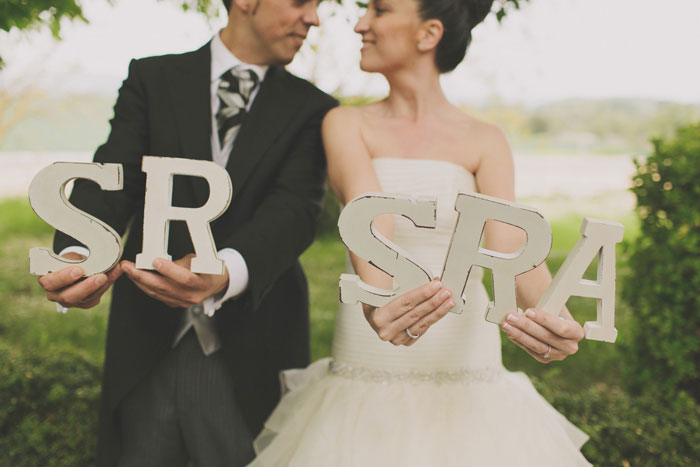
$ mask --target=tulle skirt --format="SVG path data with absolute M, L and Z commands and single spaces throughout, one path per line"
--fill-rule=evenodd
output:
M 543 399 L 524 374 L 509 372 L 501 367 L 489 371 L 443 378 L 411 379 L 382 378 L 375 374 L 332 372 L 330 358 L 315 362 L 306 369 L 286 371 L 282 377 L 286 392 L 255 442 L 257 457 L 251 466 L 290 467 L 447 466 L 590 466 L 579 450 L 588 437 Z

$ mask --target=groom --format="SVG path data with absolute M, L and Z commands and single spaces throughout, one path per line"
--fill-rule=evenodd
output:
M 324 189 L 325 165 L 320 136 L 320 120 L 337 102 L 308 83 L 287 73 L 283 67 L 292 60 L 312 26 L 318 25 L 317 0 L 224 0 L 229 14 L 229 24 L 207 44 L 195 52 L 132 61 L 118 98 L 108 140 L 95 154 L 94 162 L 123 164 L 125 189 L 115 192 L 100 191 L 94 183 L 77 181 L 70 202 L 110 224 L 122 235 L 128 232 L 122 263 L 109 272 L 80 281 L 81 269 L 75 266 L 43 276 L 40 281 L 49 299 L 63 306 L 93 307 L 114 282 L 109 319 L 100 416 L 97 465 L 135 465 L 184 466 L 190 458 L 197 466 L 244 465 L 253 458 L 252 441 L 279 398 L 278 373 L 283 369 L 309 364 L 308 305 L 306 281 L 297 257 L 311 243 Z M 141 171 L 142 155 L 209 159 L 227 168 L 235 191 L 229 209 L 210 226 L 220 255 L 227 265 L 225 274 L 217 276 L 190 273 L 189 268 L 193 247 L 185 223 L 170 223 L 169 251 L 175 261 L 155 260 L 156 271 L 135 270 L 133 260 L 142 247 L 145 176 Z M 191 208 L 203 205 L 210 194 L 205 181 L 192 177 L 175 177 L 172 205 Z M 53 248 L 69 258 L 81 258 L 88 253 L 76 240 L 57 232 Z

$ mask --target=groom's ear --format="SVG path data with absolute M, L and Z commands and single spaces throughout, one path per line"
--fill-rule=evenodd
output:
M 444 31 L 443 23 L 437 19 L 428 19 L 422 23 L 419 29 L 418 38 L 419 50 L 424 51 L 433 50 L 442 38 Z

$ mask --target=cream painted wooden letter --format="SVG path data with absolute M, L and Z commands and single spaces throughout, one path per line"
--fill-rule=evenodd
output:
M 191 263 L 191 271 L 197 273 L 224 274 L 224 262 L 218 258 L 209 223 L 217 218 L 227 209 L 232 197 L 232 186 L 230 178 L 225 169 L 213 162 L 208 161 L 165 157 L 143 156 L 142 171 L 147 174 L 144 208 L 143 251 L 136 255 L 136 267 L 142 269 L 154 269 L 152 263 L 157 258 L 172 259 L 167 252 L 169 225 L 170 220 L 184 220 L 187 224 L 196 254 Z M 172 207 L 173 174 L 203 177 L 209 182 L 210 196 L 205 205 L 197 208 Z
M 515 276 L 533 269 L 545 260 L 551 248 L 552 238 L 551 229 L 545 218 L 535 209 L 480 194 L 468 194 L 460 193 L 457 197 L 455 207 L 459 215 L 442 275 L 442 284 L 453 292 L 453 297 L 460 297 L 451 311 L 462 314 L 466 304 L 463 293 L 473 265 L 488 268 L 492 270 L 494 301 L 490 303 L 486 315 L 486 320 L 493 323 L 500 323 L 508 313 L 516 311 Z M 519 251 L 512 253 L 502 253 L 480 247 L 485 223 L 489 219 L 513 225 L 525 231 L 528 236 Z
M 617 331 L 614 325 L 615 291 L 615 245 L 622 240 L 624 227 L 618 223 L 588 218 L 583 218 L 580 230 L 582 235 L 558 271 L 548 289 L 538 303 L 537 307 L 555 315 L 559 314 L 570 296 L 597 298 L 597 320 L 593 322 L 586 322 L 583 327 L 587 339 L 615 342 L 617 335 Z M 595 281 L 582 279 L 583 274 L 597 253 L 598 254 L 597 269 L 597 277 Z
M 100 220 L 78 209 L 69 202 L 65 193 L 66 184 L 76 178 L 88 179 L 97 183 L 102 190 L 121 190 L 123 185 L 122 164 L 77 163 L 57 162 L 41 170 L 34 178 L 29 189 L 29 201 L 35 213 L 54 228 L 82 242 L 90 252 L 89 257 L 82 261 L 72 261 L 56 256 L 50 248 L 31 248 L 29 254 L 31 274 L 42 275 L 73 265 L 79 265 L 87 276 L 108 271 L 118 262 L 122 252 L 121 238 L 111 227 Z
M 338 225 L 341 239 L 348 249 L 394 278 L 394 290 L 379 289 L 360 280 L 359 276 L 350 274 L 342 274 L 340 278 L 340 302 L 345 303 L 364 303 L 379 307 L 389 302 L 396 296 L 413 289 L 432 280 L 432 274 L 426 267 L 422 266 L 399 246 L 390 241 L 375 229 L 372 223 L 375 217 L 382 214 L 394 214 L 401 215 L 409 219 L 418 227 L 435 228 L 436 220 L 436 200 L 426 198 L 415 198 L 405 195 L 370 192 L 357 197 L 348 203 L 339 216 Z

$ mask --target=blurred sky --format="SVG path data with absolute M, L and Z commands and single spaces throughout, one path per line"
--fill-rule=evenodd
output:
M 481 102 L 494 97 L 512 103 L 534 104 L 568 97 L 634 97 L 700 103 L 700 0 L 531 0 L 499 25 L 493 16 L 475 30 L 473 43 L 466 60 L 456 71 L 444 77 L 443 82 L 448 95 L 454 102 Z M 223 17 L 208 19 L 194 12 L 183 13 L 176 0 L 114 0 L 114 6 L 109 6 L 105 0 L 83 0 L 84 12 L 90 23 L 66 23 L 62 31 L 63 41 L 54 42 L 47 31 L 23 33 L 0 33 L 0 52 L 8 65 L 0 74 L 0 86 L 8 88 L 30 84 L 40 86 L 57 92 L 93 92 L 115 94 L 126 73 L 130 58 L 192 50 L 204 44 L 223 24 Z M 295 73 L 314 80 L 322 89 L 347 95 L 363 94 L 380 95 L 387 90 L 382 77 L 363 74 L 358 67 L 360 40 L 352 31 L 357 11 L 341 13 L 326 1 L 321 8 L 322 28 L 316 29 L 290 68 Z M 318 44 L 318 55 L 311 52 L 312 43 Z

